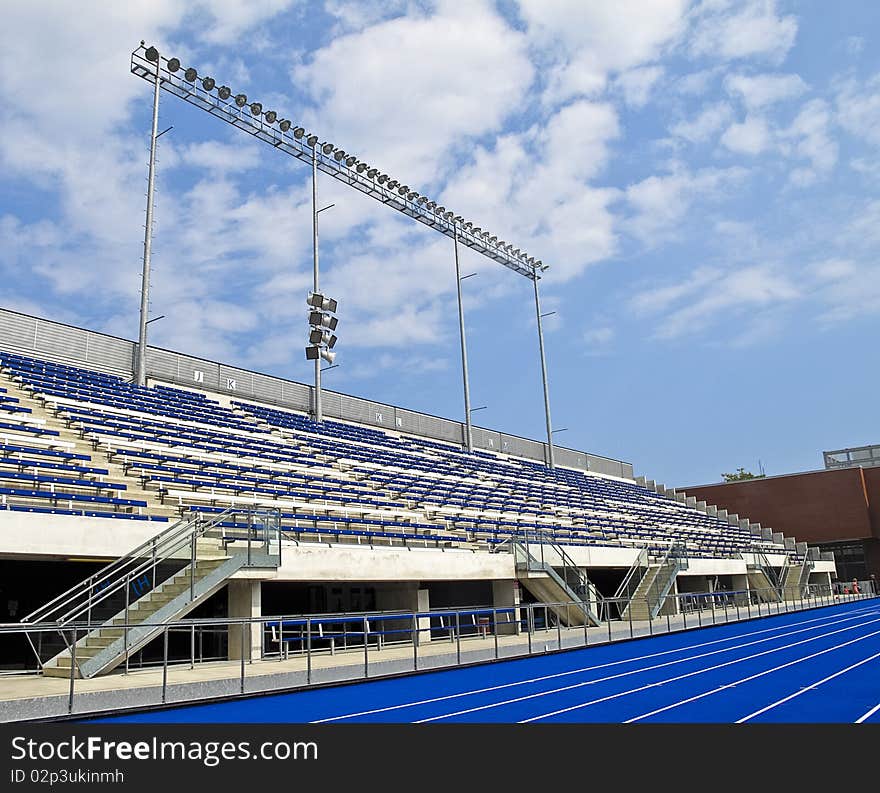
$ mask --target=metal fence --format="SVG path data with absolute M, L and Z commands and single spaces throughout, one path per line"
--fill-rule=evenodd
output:
M 535 603 L 504 607 L 487 606 L 421 611 L 392 611 L 361 613 L 265 616 L 253 619 L 214 618 L 178 620 L 161 624 L 150 655 L 142 651 L 125 666 L 127 675 L 153 671 L 154 677 L 142 684 L 149 693 L 137 708 L 193 700 L 169 695 L 172 684 L 190 684 L 204 678 L 203 674 L 187 679 L 186 671 L 213 662 L 214 677 L 229 684 L 222 697 L 301 688 L 329 682 L 363 680 L 386 675 L 443 668 L 592 646 L 777 615 L 876 597 L 872 591 L 838 595 L 829 585 L 810 585 L 795 601 L 782 599 L 777 589 L 668 594 L 658 616 L 634 621 L 632 610 L 607 598 L 605 617 L 599 624 L 576 624 L 583 611 L 581 602 Z M 42 624 L 0 624 L 0 637 L 39 633 L 62 637 L 73 657 L 68 678 L 66 706 L 55 717 L 89 713 L 95 686 L 83 684 L 74 674 L 77 643 L 95 626 Z M 4 677 L 40 674 L 35 662 L 32 669 L 7 672 Z M 237 658 L 230 660 L 229 648 L 235 644 Z M 133 680 L 118 688 L 132 691 Z M 607 618 L 623 612 L 623 619 Z M 205 651 L 206 640 L 213 650 Z

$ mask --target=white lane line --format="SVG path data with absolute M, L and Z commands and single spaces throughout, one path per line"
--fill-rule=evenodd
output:
M 868 657 L 850 665 L 811 684 L 802 688 L 795 692 L 737 720 L 735 723 L 743 723 L 801 695 L 810 690 L 814 690 L 825 683 L 867 663 L 880 657 L 880 652 Z M 791 663 L 797 663 L 804 658 Z M 836 647 L 830 649 L 832 650 L 840 648 Z M 847 645 L 839 645 L 842 647 Z
M 586 686 L 670 666 L 769 641 L 773 639 L 805 632 L 811 629 L 800 629 L 780 636 L 767 638 L 690 657 L 612 675 L 522 696 L 419 720 L 413 723 L 424 723 L 480 711 L 572 690 Z M 608 700 L 688 677 L 745 660 L 781 650 L 848 630 L 852 630 L 874 622 L 880 622 L 879 618 L 868 622 L 812 637 L 808 639 L 768 650 L 755 655 L 736 659 L 715 666 L 702 669 L 619 693 L 524 720 L 525 723 Z
M 857 719 L 854 723 L 862 723 L 864 722 L 880 710 L 880 703 L 879 703 Z
M 876 613 L 876 607 L 870 606 L 845 611 L 846 617 L 826 615 L 805 620 L 800 620 L 769 628 L 741 633 L 719 639 L 679 647 L 657 652 L 540 676 L 507 683 L 391 705 L 314 720 L 309 723 L 325 723 L 381 713 L 455 699 L 568 676 L 650 659 L 738 640 L 748 637 L 781 632 L 794 626 L 808 626 L 814 623 L 821 623 L 818 628 L 858 618 L 867 614 Z M 780 633 L 781 637 L 790 633 Z

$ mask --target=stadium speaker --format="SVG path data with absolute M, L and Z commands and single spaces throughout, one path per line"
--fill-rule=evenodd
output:
M 279 127 L 282 132 L 288 132 L 291 127 L 291 122 L 283 118 L 279 123 Z
M 184 77 L 189 83 L 194 83 L 197 77 L 197 72 L 195 68 L 190 67 L 185 70 Z
M 158 62 L 159 58 L 159 52 L 155 47 L 151 46 L 146 50 L 145 55 L 146 59 L 152 62 Z
M 229 99 L 231 95 L 231 89 L 227 86 L 223 85 L 218 90 L 218 95 L 220 99 L 225 101 Z
M 277 114 L 276 111 L 271 110 L 266 112 L 264 116 L 266 121 L 266 122 L 270 124 L 274 124 L 277 118 Z
M 167 67 L 168 71 L 173 73 L 178 71 L 181 65 L 180 59 L 176 58 L 172 58 L 168 60 Z
M 335 360 L 337 353 L 329 351 L 325 349 L 320 349 L 320 357 L 332 365 Z
M 307 142 L 308 146 L 313 148 L 317 145 L 318 141 L 318 137 L 314 135 L 308 135 Z
M 306 359 L 309 360 L 318 360 L 320 356 L 320 351 L 318 347 L 313 346 L 305 347 Z
M 250 111 L 253 116 L 257 116 L 261 115 L 262 111 L 262 104 L 258 102 L 250 103 Z
M 326 155 L 330 155 L 333 151 L 334 147 L 332 143 L 326 142 L 322 146 L 322 152 Z
M 216 83 L 214 79 L 210 77 L 206 77 L 202 79 L 202 85 L 205 91 L 210 92 L 214 89 Z
M 235 96 L 234 103 L 240 108 L 244 107 L 247 103 L 247 96 L 244 94 L 239 94 Z

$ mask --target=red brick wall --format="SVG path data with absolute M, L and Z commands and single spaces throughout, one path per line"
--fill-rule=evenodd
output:
M 684 488 L 688 495 L 725 509 L 802 541 L 813 542 L 880 537 L 880 469 L 855 469 L 830 470 L 761 479 Z M 866 501 L 865 484 L 869 495 L 870 509 Z

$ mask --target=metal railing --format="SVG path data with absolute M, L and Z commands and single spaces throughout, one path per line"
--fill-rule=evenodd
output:
M 227 552 L 234 543 L 246 541 L 245 566 L 251 566 L 255 547 L 276 564 L 281 564 L 280 520 L 277 510 L 257 510 L 234 508 L 207 517 L 201 513 L 191 513 L 21 619 L 23 623 L 54 623 L 57 627 L 56 641 L 48 640 L 42 631 L 28 637 L 29 644 L 41 665 L 66 649 L 75 659 L 74 646 L 69 643 L 64 628 L 69 625 L 85 626 L 89 630 L 100 627 L 114 618 L 124 620 L 124 646 L 127 655 L 130 609 L 137 601 L 188 568 L 189 601 L 195 600 L 196 568 L 199 557 L 198 540 L 211 536 L 217 541 L 217 548 Z M 245 515 L 244 524 L 235 520 L 237 515 Z
M 226 681 L 223 694 L 205 694 L 205 698 L 228 695 L 230 682 L 243 694 L 302 687 L 331 681 L 358 680 L 410 671 L 442 668 L 593 646 L 776 615 L 875 597 L 873 591 L 841 596 L 828 585 L 810 585 L 799 599 L 766 603 L 760 591 L 748 590 L 681 593 L 666 595 L 662 616 L 639 620 L 609 620 L 597 626 L 566 626 L 560 615 L 566 607 L 579 608 L 581 601 L 522 604 L 508 607 L 482 606 L 452 609 L 267 616 L 250 619 L 216 618 L 175 620 L 155 625 L 159 632 L 149 646 L 150 651 L 132 675 L 143 675 L 139 687 L 130 680 L 124 685 L 126 706 L 146 707 L 194 697 L 192 687 L 200 677 L 186 676 L 206 655 L 199 647 L 204 635 L 225 638 L 225 642 L 215 639 L 211 679 Z M 71 664 L 66 701 L 53 716 L 82 715 L 97 707 L 93 687 L 87 687 L 77 699 L 77 678 Z M 0 638 L 36 632 L 57 633 L 57 624 L 34 623 L 0 625 Z M 23 720 L 28 717 L 19 700 L 0 698 L 0 721 Z M 72 648 L 90 630 L 86 623 L 70 623 L 64 628 Z M 37 674 L 39 668 L 9 674 L 13 675 Z M 14 692 L 14 682 L 8 679 L 3 689 Z M 28 683 L 29 697 L 33 696 L 33 683 Z M 53 687 L 46 697 L 58 696 Z
M 618 617 L 622 619 L 623 613 L 619 604 L 623 601 L 627 602 L 633 597 L 649 567 L 649 556 L 647 548 L 641 548 L 635 560 L 619 585 L 611 599 L 617 604 Z

